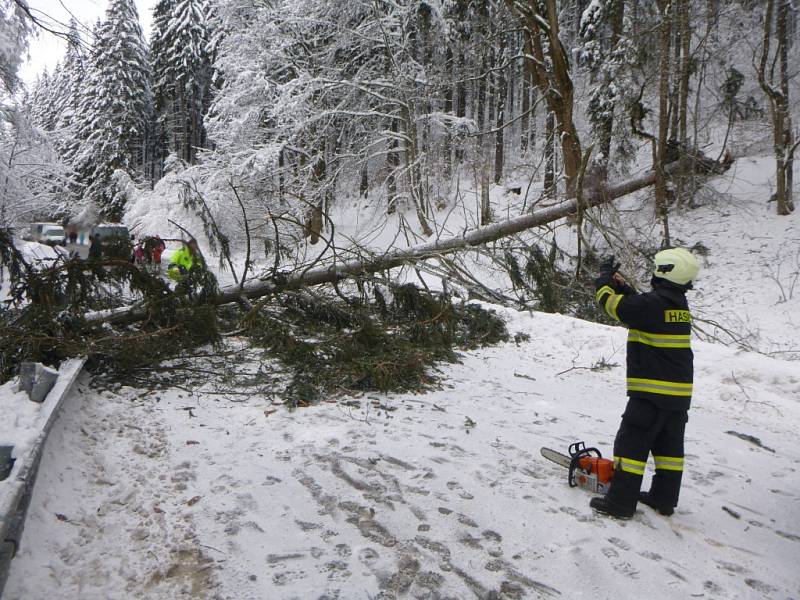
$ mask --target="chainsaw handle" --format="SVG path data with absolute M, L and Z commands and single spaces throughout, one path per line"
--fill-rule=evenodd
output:
M 596 447 L 586 448 L 584 442 L 575 442 L 569 446 L 569 452 L 571 459 L 568 474 L 568 480 L 570 487 L 576 487 L 579 485 L 575 481 L 575 472 L 580 466 L 580 459 L 587 457 L 593 457 L 602 458 L 601 452 Z
M 598 448 L 593 447 L 589 448 L 585 448 L 585 443 L 581 441 L 570 444 L 568 451 L 571 458 L 589 456 L 595 456 L 601 459 L 602 455 Z

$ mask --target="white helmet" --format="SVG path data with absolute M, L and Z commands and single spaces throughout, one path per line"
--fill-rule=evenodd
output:
M 655 269 L 653 275 L 680 285 L 685 285 L 693 281 L 699 273 L 699 265 L 695 257 L 688 250 L 681 248 L 672 248 L 663 250 L 657 253 L 654 258 Z

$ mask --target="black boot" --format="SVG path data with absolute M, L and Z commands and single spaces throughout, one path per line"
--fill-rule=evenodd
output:
M 620 519 L 630 519 L 635 513 L 635 507 L 631 508 L 626 508 L 618 505 L 611 501 L 607 496 L 591 498 L 590 507 L 601 513 Z
M 662 505 L 657 500 L 657 499 L 651 496 L 650 492 L 640 491 L 638 501 L 649 506 L 655 510 L 660 514 L 664 516 L 671 516 L 674 512 L 674 507 Z

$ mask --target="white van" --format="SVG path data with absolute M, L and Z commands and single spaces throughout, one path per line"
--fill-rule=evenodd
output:
M 64 245 L 65 243 L 66 234 L 63 227 L 59 225 L 46 225 L 40 231 L 38 242 L 53 246 L 58 245 Z
M 51 222 L 35 222 L 30 224 L 28 233 L 22 236 L 24 240 L 37 242 L 50 245 L 63 245 L 65 241 L 66 235 L 64 229 L 59 223 Z

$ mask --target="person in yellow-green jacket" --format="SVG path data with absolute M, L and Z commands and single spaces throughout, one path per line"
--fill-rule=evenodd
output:
M 660 251 L 655 256 L 650 292 L 639 294 L 618 273 L 612 259 L 596 282 L 596 300 L 609 316 L 628 327 L 627 350 L 627 389 L 628 401 L 614 444 L 614 474 L 606 496 L 592 498 L 590 506 L 598 512 L 619 518 L 631 518 L 639 501 L 665 516 L 672 515 L 678 502 L 684 463 L 684 436 L 692 394 L 693 380 L 693 354 L 690 343 L 691 317 L 686 295 L 699 271 L 698 262 L 690 252 L 679 247 Z M 649 491 L 639 491 L 650 452 L 654 457 L 655 473 Z
M 194 266 L 205 267 L 204 261 L 196 240 L 192 239 L 183 244 L 181 248 L 172 255 L 168 269 L 168 277 L 176 282 L 180 281 Z

